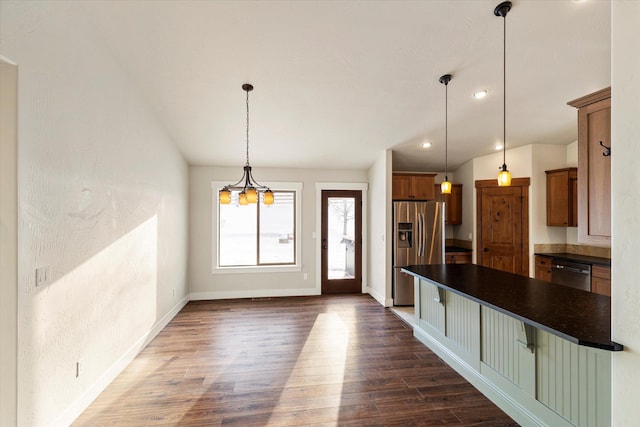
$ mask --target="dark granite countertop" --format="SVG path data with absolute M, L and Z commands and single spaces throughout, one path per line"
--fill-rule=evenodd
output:
M 596 257 L 590 256 L 567 253 L 535 253 L 535 255 L 547 256 L 564 260 L 579 262 L 586 264 L 594 265 L 611 266 L 611 259 L 607 258 Z
M 473 264 L 434 264 L 432 265 L 414 265 L 401 268 L 404 272 L 438 285 L 450 291 L 515 318 L 533 326 L 577 344 L 612 351 L 623 351 L 623 345 L 611 341 L 611 301 L 610 297 L 509 273 Z
M 461 247 L 455 246 L 446 246 L 445 249 L 445 253 L 448 252 L 472 252 L 472 250 Z

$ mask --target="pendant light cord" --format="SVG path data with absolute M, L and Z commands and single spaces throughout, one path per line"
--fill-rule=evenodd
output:
M 506 164 L 506 12 L 503 18 L 503 74 L 503 168 Z
M 448 81 L 445 85 L 445 180 L 448 180 Z
M 246 94 L 246 166 L 250 166 L 249 159 L 249 92 L 247 89 Z

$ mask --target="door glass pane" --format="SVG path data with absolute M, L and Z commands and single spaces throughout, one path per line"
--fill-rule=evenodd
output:
M 274 193 L 274 201 L 273 205 L 263 205 L 261 200 L 260 209 L 260 264 L 291 264 L 295 262 L 295 192 L 278 191 Z
M 328 279 L 341 279 L 354 278 L 355 272 L 355 199 L 352 197 L 328 197 L 328 233 L 327 237 L 328 253 Z
M 219 205 L 220 236 L 219 241 L 219 266 L 243 266 L 256 265 L 257 261 L 257 205 L 253 204 L 244 206 L 240 206 L 232 201 L 232 203 L 227 205 Z

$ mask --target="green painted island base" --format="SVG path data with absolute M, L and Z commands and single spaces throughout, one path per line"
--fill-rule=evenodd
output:
M 415 299 L 415 318 L 414 335 L 517 422 L 524 426 L 586 426 L 602 427 L 611 425 L 611 351 L 578 345 L 526 324 L 521 321 L 442 288 L 429 281 L 415 277 L 414 281 Z

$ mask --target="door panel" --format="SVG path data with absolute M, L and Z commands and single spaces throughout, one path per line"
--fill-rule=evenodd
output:
M 517 274 L 528 276 L 528 194 L 529 178 L 513 179 L 511 187 L 498 187 L 496 180 L 477 181 L 478 243 L 478 264 L 492 268 Z
M 361 260 L 362 244 L 361 191 L 331 190 L 322 190 L 322 233 L 321 240 L 322 262 L 322 293 L 362 293 L 362 288 Z

